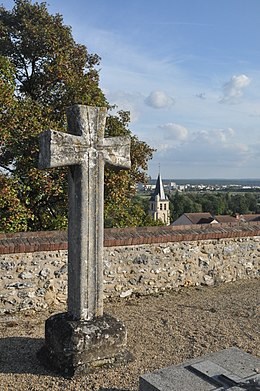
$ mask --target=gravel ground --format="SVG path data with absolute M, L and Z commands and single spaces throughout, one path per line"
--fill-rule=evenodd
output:
M 0 391 L 27 390 L 64 390 L 133 391 L 138 389 L 139 375 L 160 368 L 179 363 L 198 356 L 233 346 L 238 347 L 251 354 L 260 357 L 260 280 L 252 280 L 224 284 L 214 287 L 190 288 L 183 288 L 179 290 L 151 296 L 132 297 L 127 299 L 115 299 L 105 302 L 105 311 L 117 317 L 126 324 L 128 331 L 128 349 L 134 355 L 135 360 L 129 364 L 107 369 L 101 369 L 94 373 L 81 378 L 68 380 L 44 369 L 38 362 L 36 358 L 36 352 L 43 345 L 45 319 L 50 316 L 50 312 L 40 313 L 28 313 L 0 316 Z M 62 312 L 65 308 L 60 308 L 58 312 Z

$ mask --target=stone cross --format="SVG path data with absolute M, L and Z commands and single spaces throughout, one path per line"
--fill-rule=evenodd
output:
M 75 105 L 68 109 L 67 113 L 68 127 L 68 133 L 48 130 L 40 134 L 40 145 L 39 168 L 46 168 L 62 166 L 69 166 L 69 206 L 68 239 L 68 313 L 76 320 L 90 320 L 103 314 L 103 214 L 104 192 L 104 167 L 105 163 L 121 168 L 130 168 L 130 137 L 122 137 L 104 138 L 104 134 L 106 118 L 106 109 L 79 105 Z

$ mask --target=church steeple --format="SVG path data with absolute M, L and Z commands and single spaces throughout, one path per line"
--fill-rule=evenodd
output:
M 165 194 L 162 180 L 161 175 L 159 172 L 158 176 L 155 189 L 153 195 L 152 195 L 150 200 L 155 200 L 155 198 L 158 194 L 160 200 L 167 200 L 168 198 Z
M 149 213 L 153 218 L 155 220 L 161 220 L 165 225 L 169 225 L 170 223 L 170 217 L 169 202 L 168 198 L 165 194 L 162 180 L 161 175 L 161 173 L 159 172 L 157 180 L 155 189 L 150 199 Z

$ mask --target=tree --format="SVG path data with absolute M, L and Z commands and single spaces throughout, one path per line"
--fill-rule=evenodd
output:
M 235 215 L 235 213 L 245 214 L 250 212 L 249 210 L 249 206 L 247 200 L 247 199 L 244 194 L 234 194 L 230 199 L 229 207 Z
M 27 229 L 27 223 L 29 215 L 29 212 L 25 206 L 21 203 L 19 195 L 20 188 L 19 184 L 16 180 L 12 179 L 0 174 L 0 209 L 1 213 L 0 226 L 0 232 L 3 231 L 7 232 L 26 231 Z
M 173 220 L 175 220 L 184 213 L 209 212 L 214 215 L 223 214 L 235 215 L 237 213 L 243 214 L 250 213 L 259 213 L 259 195 L 250 193 L 242 194 L 238 193 L 234 194 L 229 192 L 225 193 L 220 193 L 214 194 L 206 192 L 200 193 L 188 193 L 182 194 L 177 192 L 170 197 L 170 206 Z
M 17 195 L 21 204 L 28 212 L 26 226 L 28 230 L 65 228 L 67 223 L 67 200 L 66 169 L 61 168 L 41 171 L 37 170 L 38 150 L 38 135 L 42 130 L 51 129 L 66 131 L 66 108 L 74 104 L 83 104 L 110 107 L 99 85 L 99 74 L 97 68 L 101 59 L 95 54 L 90 54 L 85 46 L 76 43 L 73 38 L 70 27 L 64 25 L 61 15 L 49 15 L 46 3 L 33 3 L 28 0 L 15 0 L 15 7 L 10 11 L 0 6 L 0 102 L 3 108 L 0 114 L 1 142 L 0 166 L 8 177 L 8 182 L 13 180 L 19 188 Z M 131 153 L 132 167 L 129 172 L 106 170 L 105 179 L 105 215 L 109 225 L 123 226 L 136 224 L 141 213 L 140 209 L 132 202 L 136 181 L 144 182 L 147 162 L 152 156 L 153 149 L 130 133 L 129 127 L 129 112 L 119 112 L 117 116 L 108 116 L 106 131 L 106 136 L 131 135 Z M 0 208 L 1 218 L 7 212 Z M 0 198 L 5 196 L 0 189 Z
M 0 115 L 2 135 L 1 140 L 1 146 L 0 165 L 5 171 L 9 186 L 13 180 L 13 187 L 19 191 L 17 196 L 21 204 L 27 211 L 27 229 L 43 227 L 42 228 L 63 226 L 61 215 L 65 208 L 66 202 L 63 197 L 66 192 L 64 184 L 65 171 L 60 170 L 40 171 L 37 169 L 38 147 L 38 134 L 45 128 L 51 128 L 55 127 L 55 122 L 48 117 L 48 113 L 52 112 L 50 108 L 46 108 L 30 98 L 22 98 L 14 94 L 14 87 L 12 91 L 10 85 L 15 76 L 12 72 L 13 68 L 9 62 L 2 59 L 0 62 L 0 95 L 6 97 L 4 108 Z M 3 186 L 0 189 L 0 197 L 4 199 L 7 196 Z M 5 218 L 6 209 L 0 209 L 1 213 L 1 219 Z M 2 90 L 4 93 L 9 89 L 9 94 L 2 94 Z M 4 78 L 7 73 L 9 75 L 9 79 Z M 3 72 L 6 68 L 10 72 Z
M 186 213 L 191 213 L 200 212 L 202 211 L 202 207 L 200 203 L 195 200 L 194 201 L 193 194 L 186 194 L 188 193 L 183 194 L 177 191 L 172 195 L 169 197 L 170 202 L 171 216 L 171 220 L 174 221 L 183 214 Z
M 246 193 L 245 196 L 246 201 L 248 206 L 248 210 L 252 213 L 253 211 L 253 213 L 257 213 L 257 199 L 256 195 L 250 193 Z
M 117 116 L 109 116 L 107 120 L 106 136 L 115 137 L 121 135 L 130 136 L 131 140 L 131 169 L 127 171 L 126 170 L 118 171 L 107 168 L 105 170 L 105 225 L 109 227 L 116 227 L 137 226 L 144 225 L 144 211 L 140 204 L 133 202 L 133 197 L 136 192 L 136 183 L 140 182 L 142 183 L 146 181 L 147 162 L 152 157 L 153 149 L 148 146 L 145 142 L 139 141 L 137 137 L 132 135 L 129 129 L 130 117 L 130 112 L 120 111 Z
M 209 212 L 214 215 L 223 214 L 224 214 L 227 208 L 226 200 L 224 195 L 222 194 L 221 194 L 204 193 L 201 198 L 201 200 L 202 208 L 203 212 Z
M 62 16 L 58 14 L 54 15 L 49 14 L 45 3 L 32 3 L 28 0 L 15 0 L 15 5 L 12 11 L 8 11 L 1 7 L 0 12 L 0 54 L 11 60 L 15 68 L 15 74 L 17 81 L 17 90 L 23 95 L 52 108 L 52 112 L 58 120 L 64 119 L 66 107 L 74 103 L 102 105 L 106 103 L 104 96 L 98 84 L 99 80 L 98 71 L 94 68 L 99 64 L 100 58 L 95 54 L 89 54 L 85 46 L 76 43 L 73 38 L 70 27 L 63 25 Z

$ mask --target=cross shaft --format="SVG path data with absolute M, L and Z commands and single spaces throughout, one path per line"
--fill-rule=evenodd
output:
M 89 320 L 103 315 L 103 223 L 104 185 L 104 164 L 108 163 L 121 168 L 130 168 L 130 137 L 124 137 L 104 138 L 104 133 L 107 109 L 76 105 L 68 109 L 67 113 L 68 127 L 69 134 L 49 130 L 40 134 L 40 150 L 39 167 L 43 168 L 63 166 L 69 166 L 68 180 L 69 188 L 68 258 L 68 312 L 75 319 Z

